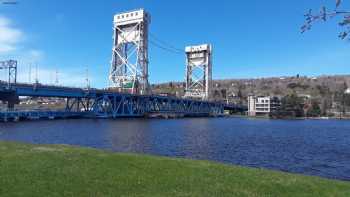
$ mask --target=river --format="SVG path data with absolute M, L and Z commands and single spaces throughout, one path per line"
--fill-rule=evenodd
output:
M 173 157 L 179 157 L 204 160 L 210 160 L 225 163 L 260 168 L 264 168 L 283 171 L 350 181 L 350 121 L 334 120 L 276 120 L 233 118 L 187 118 L 183 119 L 135 119 L 99 120 L 88 119 L 41 121 L 32 121 L 12 123 L 0 123 L 0 140 L 18 141 L 39 144 L 66 144 L 90 147 L 122 152 L 141 153 Z

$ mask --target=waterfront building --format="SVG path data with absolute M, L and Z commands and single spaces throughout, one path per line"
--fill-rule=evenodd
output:
M 280 99 L 276 97 L 264 96 L 257 96 L 251 95 L 249 96 L 248 97 L 248 115 L 251 116 L 268 115 L 272 112 L 277 110 L 279 108 L 281 104 Z

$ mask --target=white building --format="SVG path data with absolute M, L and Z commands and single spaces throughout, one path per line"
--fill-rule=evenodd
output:
M 248 114 L 249 116 L 264 115 L 269 115 L 270 113 L 271 112 L 277 110 L 280 106 L 280 101 L 277 97 L 261 96 L 256 96 L 250 95 L 252 96 L 248 96 Z

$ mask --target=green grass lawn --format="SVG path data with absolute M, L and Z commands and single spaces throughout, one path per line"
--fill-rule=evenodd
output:
M 129 154 L 120 154 L 85 148 L 81 148 L 63 145 L 34 145 L 5 142 L 0 142 L 0 196 L 105 196 L 148 196 L 152 197 L 163 196 L 275 196 L 350 196 L 350 182 L 344 182 L 278 172 L 273 171 L 224 165 L 206 161 L 199 161 Z

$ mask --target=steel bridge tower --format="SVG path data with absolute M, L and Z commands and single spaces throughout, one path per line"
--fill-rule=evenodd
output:
M 193 46 L 189 46 L 185 48 L 186 56 L 186 84 L 185 97 L 190 98 L 195 98 L 205 100 L 211 100 L 212 76 L 212 46 L 209 44 L 202 44 L 204 45 Z
M 113 25 L 114 32 L 113 39 L 112 58 L 109 79 L 112 87 L 117 89 L 122 92 L 126 92 L 134 94 L 149 94 L 148 69 L 148 28 L 150 21 L 150 16 L 143 8 L 138 10 L 116 14 L 114 17 L 114 27 Z
M 5 61 L 0 61 L 0 70 L 7 70 L 8 74 L 8 87 L 6 88 L 10 89 L 11 88 L 11 84 L 16 84 L 17 80 L 17 61 L 13 60 L 9 60 Z

